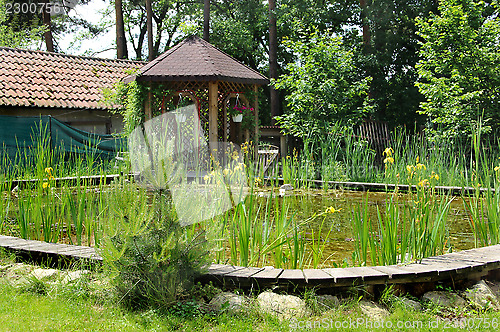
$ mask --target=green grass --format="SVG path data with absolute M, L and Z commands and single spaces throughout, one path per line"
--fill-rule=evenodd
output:
M 355 300 L 349 300 L 338 308 L 327 312 L 322 315 L 301 319 L 283 321 L 254 309 L 247 313 L 233 316 L 223 313 L 215 315 L 199 315 L 195 317 L 186 316 L 181 313 L 160 315 L 154 310 L 134 312 L 125 311 L 113 302 L 104 302 L 93 299 L 75 299 L 63 294 L 36 295 L 31 293 L 22 293 L 2 281 L 0 287 L 0 331 L 222 331 L 298 331 L 292 327 L 317 326 L 310 331 L 442 331 L 446 325 L 450 331 L 463 331 L 464 329 L 452 327 L 459 322 L 438 320 L 434 311 L 418 312 L 406 309 L 397 305 L 392 309 L 392 313 L 384 322 L 384 328 L 376 328 L 378 323 L 363 316 L 357 307 Z M 498 312 L 468 313 L 463 318 L 481 325 L 473 331 L 489 331 L 497 329 L 486 328 L 485 322 L 499 322 L 500 316 Z M 408 328 L 395 328 L 400 324 L 406 324 Z M 386 328 L 391 323 L 393 328 Z

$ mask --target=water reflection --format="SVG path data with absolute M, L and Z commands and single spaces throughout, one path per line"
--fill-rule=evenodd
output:
M 345 259 L 352 263 L 352 253 L 354 249 L 352 221 L 353 208 L 358 205 L 363 203 L 368 195 L 369 213 L 375 227 L 377 220 L 377 206 L 383 212 L 385 203 L 391 193 L 375 192 L 365 192 L 342 190 L 296 190 L 288 192 L 285 198 L 279 200 L 285 200 L 285 204 L 289 205 L 289 215 L 294 214 L 294 219 L 298 221 L 305 220 L 316 214 L 317 216 L 331 206 L 340 211 L 332 214 L 325 214 L 326 220 L 323 230 L 327 232 L 330 227 L 334 227 L 329 237 L 324 257 L 328 257 L 324 265 L 331 265 L 334 261 L 338 266 Z M 473 248 L 474 244 L 473 236 L 462 201 L 461 197 L 454 197 L 451 204 L 447 222 L 452 250 L 456 251 Z M 310 235 L 312 231 L 317 232 L 324 217 L 319 217 L 305 226 L 306 236 Z M 263 203 L 271 195 L 279 195 L 276 189 L 273 193 L 270 189 L 261 191 L 257 194 L 259 203 Z M 408 195 L 400 194 L 403 199 Z

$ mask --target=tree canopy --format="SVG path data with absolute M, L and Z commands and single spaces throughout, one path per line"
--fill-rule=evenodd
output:
M 425 100 L 421 105 L 420 112 L 428 116 L 434 126 L 428 129 L 433 133 L 445 137 L 468 136 L 476 126 L 477 121 L 481 120 L 483 130 L 488 131 L 500 128 L 500 26 L 498 15 L 498 4 L 468 0 L 440 0 L 439 14 L 431 15 L 428 19 L 418 18 L 419 34 L 423 40 L 420 52 L 421 59 L 416 66 L 419 76 L 417 85 Z
M 354 50 L 348 50 L 344 44 L 341 37 L 336 37 L 330 33 L 324 33 L 314 32 L 302 41 L 289 41 L 285 43 L 293 52 L 297 59 L 286 66 L 287 74 L 276 81 L 276 87 L 287 90 L 286 100 L 290 111 L 279 118 L 278 123 L 286 130 L 295 135 L 302 137 L 312 134 L 320 134 L 328 132 L 332 124 L 340 122 L 346 125 L 352 125 L 358 123 L 371 109 L 368 102 L 368 91 L 371 78 L 360 75 L 353 58 Z
M 156 57 L 189 35 L 203 35 L 204 22 L 209 22 L 210 42 L 238 60 L 268 76 L 273 74 L 277 88 L 281 89 L 279 110 L 284 110 L 278 121 L 285 131 L 299 135 L 312 131 L 324 132 L 334 123 L 353 124 L 368 117 L 388 122 L 391 127 L 406 125 L 410 128 L 427 124 L 429 134 L 445 136 L 466 136 L 479 117 L 485 121 L 484 130 L 496 130 L 499 126 L 498 104 L 499 100 L 499 9 L 497 0 L 478 1 L 471 0 L 273 0 L 270 8 L 269 2 L 257 0 L 210 0 L 210 19 L 204 21 L 204 0 L 151 0 L 152 40 L 152 56 Z M 120 26 L 117 30 L 117 43 L 108 47 L 116 47 L 120 58 L 143 60 L 149 58 L 146 0 L 119 0 L 110 2 L 98 28 L 83 20 L 60 16 L 51 21 L 56 46 L 60 35 L 74 30 L 87 31 L 89 36 Z M 20 16 L 0 12 L 0 46 L 27 47 L 39 42 L 47 28 L 37 15 Z M 268 99 L 271 89 L 266 87 L 261 106 L 262 124 L 271 124 Z M 276 26 L 276 32 L 270 41 L 270 26 Z M 277 41 L 277 54 L 269 48 Z

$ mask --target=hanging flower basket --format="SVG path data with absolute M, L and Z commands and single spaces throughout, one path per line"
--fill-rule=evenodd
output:
M 232 118 L 233 122 L 238 123 L 242 122 L 243 118 L 243 114 L 235 114 L 237 115 L 233 115 Z

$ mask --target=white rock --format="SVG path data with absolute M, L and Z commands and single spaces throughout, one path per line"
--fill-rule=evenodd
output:
M 469 289 L 464 292 L 465 297 L 470 301 L 472 305 L 480 308 L 497 307 L 499 306 L 498 300 L 496 296 L 492 291 L 488 285 L 482 280 L 477 283 L 470 289 Z
M 359 301 L 359 306 L 362 312 L 371 319 L 373 320 L 377 320 L 379 321 L 384 319 L 390 315 L 390 313 L 388 310 L 373 302 L 364 300 Z
M 422 298 L 424 301 L 428 301 L 434 304 L 447 308 L 452 308 L 463 307 L 467 306 L 467 302 L 463 298 L 456 294 L 451 292 L 445 291 L 431 291 L 424 294 Z
M 224 309 L 231 313 L 237 313 L 243 311 L 245 303 L 247 302 L 245 297 L 243 296 L 228 292 L 218 293 L 210 302 L 209 304 L 217 311 L 221 311 L 219 310 Z
M 13 280 L 15 280 L 28 275 L 34 268 L 33 266 L 21 263 L 15 263 L 8 269 L 6 274 L 6 278 Z
M 304 300 L 292 295 L 281 295 L 270 292 L 262 292 L 257 298 L 257 302 L 260 309 L 265 312 L 270 313 L 276 316 L 282 320 L 286 320 L 295 317 L 301 317 L 307 314 L 306 304 Z
M 0 272 L 2 272 L 2 273 L 7 271 L 8 269 L 12 267 L 12 264 L 8 264 L 6 265 L 0 265 Z
M 31 273 L 31 275 L 40 280 L 45 279 L 51 279 L 56 277 L 59 273 L 59 271 L 54 269 L 49 269 L 35 268 Z
M 79 279 L 85 275 L 89 274 L 90 272 L 87 270 L 77 270 L 73 271 L 70 271 L 64 274 L 64 276 L 62 280 L 62 283 L 69 283 Z
M 423 311 L 423 307 L 422 306 L 419 302 L 409 299 L 405 297 L 398 297 L 397 300 L 401 305 L 403 307 L 406 309 L 410 309 L 416 311 Z
M 286 191 L 290 191 L 293 190 L 293 186 L 290 184 L 282 184 L 284 185 L 280 186 L 280 190 Z

